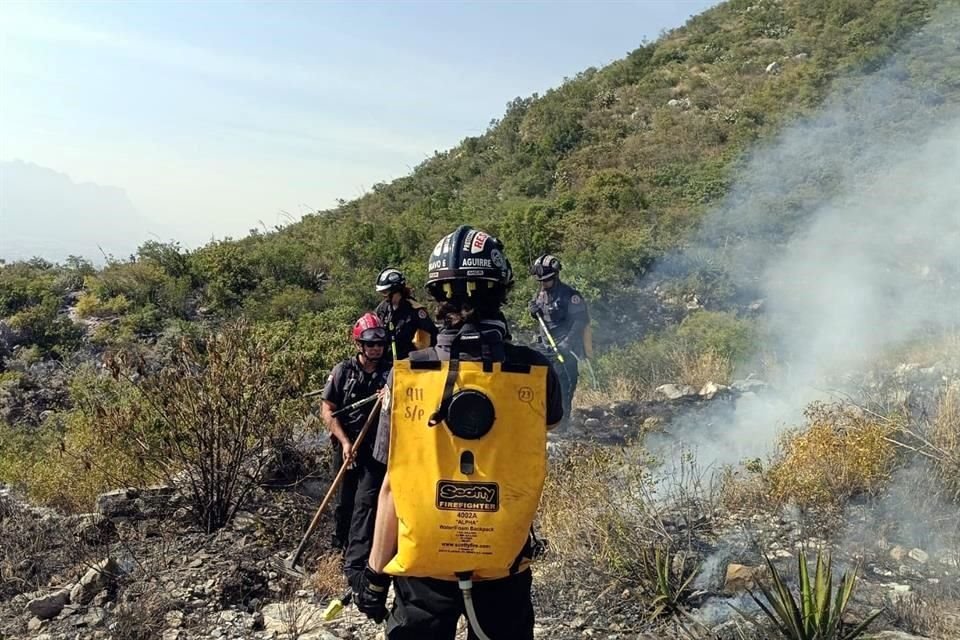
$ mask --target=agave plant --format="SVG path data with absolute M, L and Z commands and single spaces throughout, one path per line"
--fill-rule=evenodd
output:
M 656 547 L 653 551 L 645 550 L 640 553 L 646 583 L 652 597 L 647 615 L 650 620 L 669 614 L 679 614 L 683 609 L 683 605 L 689 594 L 689 586 L 697 571 L 687 566 L 683 552 L 671 553 L 670 548 Z
M 773 622 L 784 638 L 791 640 L 853 640 L 862 636 L 868 626 L 882 611 L 876 611 L 852 630 L 845 630 L 842 620 L 856 586 L 859 563 L 851 573 L 843 573 L 835 592 L 832 582 L 832 559 L 818 551 L 814 576 L 811 582 L 805 553 L 801 551 L 798 556 L 799 594 L 796 599 L 769 558 L 765 558 L 771 573 L 772 586 L 758 584 L 763 600 L 751 590 L 750 595 L 769 619 Z

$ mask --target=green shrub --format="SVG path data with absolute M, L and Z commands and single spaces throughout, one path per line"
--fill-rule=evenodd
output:
M 124 295 L 120 294 L 106 300 L 101 300 L 95 293 L 85 292 L 78 298 L 76 306 L 76 311 L 79 316 L 84 318 L 95 317 L 100 318 L 120 315 L 126 313 L 130 307 L 130 303 Z
M 635 342 L 611 349 L 597 358 L 597 373 L 604 385 L 616 385 L 618 381 L 631 381 L 634 387 L 648 394 L 657 386 L 668 383 L 682 383 L 697 386 L 709 381 L 723 384 L 728 382 L 737 364 L 745 361 L 753 352 L 754 339 L 757 330 L 752 322 L 724 312 L 699 311 L 690 315 L 678 326 L 673 326 Z
M 35 346 L 45 355 L 62 357 L 78 347 L 83 335 L 82 329 L 60 311 L 58 303 L 55 299 L 47 298 L 42 302 L 22 309 L 10 318 L 9 322 L 12 327 L 23 335 L 25 340 Z
M 304 414 L 306 407 L 302 399 L 304 376 L 301 355 L 284 348 L 270 348 L 264 338 L 244 322 L 227 324 L 218 331 L 204 334 L 198 341 L 181 340 L 172 353 L 170 364 L 156 372 L 145 371 L 137 358 L 114 358 L 107 361 L 114 380 L 97 380 L 78 389 L 76 401 L 83 420 L 95 423 L 92 435 L 95 441 L 86 450 L 97 453 L 100 461 L 89 461 L 116 470 L 132 463 L 137 473 L 170 484 L 185 477 L 194 518 L 210 532 L 225 525 L 261 480 L 270 449 L 288 442 L 296 419 Z

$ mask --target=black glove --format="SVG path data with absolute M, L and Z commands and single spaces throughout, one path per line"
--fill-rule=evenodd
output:
M 536 300 L 531 300 L 528 305 L 528 311 L 531 316 L 535 317 L 541 314 L 540 306 Z
M 358 609 L 374 622 L 381 623 L 387 616 L 386 603 L 387 595 L 391 579 L 389 575 L 377 573 L 367 565 L 358 583 L 359 591 L 354 594 L 355 603 Z

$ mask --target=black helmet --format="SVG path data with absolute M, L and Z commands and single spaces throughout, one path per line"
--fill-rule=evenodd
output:
M 466 225 L 462 225 L 437 243 L 429 259 L 426 289 L 435 300 L 444 301 L 454 297 L 472 298 L 494 294 L 498 301 L 502 300 L 512 281 L 512 269 L 503 251 L 503 244 L 495 237 Z
M 380 272 L 377 278 L 376 285 L 376 292 L 383 293 L 393 290 L 398 290 L 406 284 L 406 280 L 404 275 L 399 269 L 389 267 Z
M 542 281 L 551 279 L 557 277 L 561 269 L 561 264 L 559 259 L 555 256 L 551 254 L 545 254 L 538 257 L 533 263 L 531 267 L 530 272 L 536 279 Z

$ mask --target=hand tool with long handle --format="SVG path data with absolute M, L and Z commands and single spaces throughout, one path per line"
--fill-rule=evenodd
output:
M 555 353 L 560 363 L 565 363 L 564 358 L 556 343 L 543 318 L 542 314 L 538 313 L 536 316 L 539 322 L 543 332 L 548 342 L 548 343 Z
M 310 538 L 319 524 L 323 513 L 343 479 L 352 462 L 351 458 L 345 459 L 316 512 L 298 547 L 283 563 L 284 569 L 296 576 L 301 577 L 306 575 L 298 565 L 299 561 L 305 550 Z M 353 444 L 353 452 L 357 449 L 363 441 L 375 420 L 379 420 L 381 397 L 377 394 L 372 396 L 376 401 L 367 419 Z

